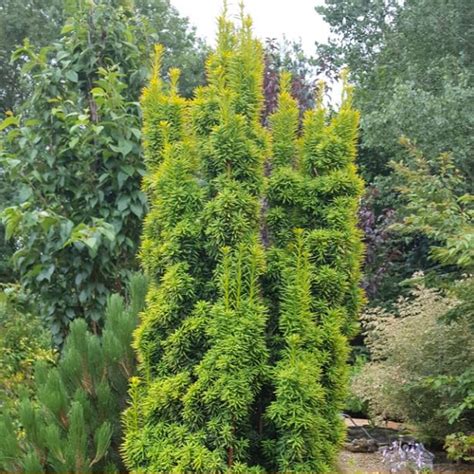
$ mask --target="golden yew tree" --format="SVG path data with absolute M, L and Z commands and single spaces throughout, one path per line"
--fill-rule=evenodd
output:
M 363 297 L 358 285 L 362 251 L 361 236 L 356 226 L 356 211 L 363 186 L 355 167 L 358 115 L 352 108 L 348 85 L 339 112 L 330 118 L 320 99 L 315 109 L 307 113 L 300 127 L 297 104 L 290 94 L 290 75 L 282 74 L 278 109 L 270 119 L 269 130 L 261 126 L 263 57 L 261 44 L 253 38 L 250 19 L 243 14 L 238 28 L 223 16 L 219 20 L 218 46 L 207 61 L 207 86 L 197 89 L 192 100 L 180 98 L 177 88 L 179 70 L 170 70 L 168 83 L 160 78 L 161 48 L 157 48 L 151 82 L 143 92 L 144 142 L 148 173 L 143 184 L 151 209 L 145 220 L 140 258 L 143 268 L 151 280 L 146 307 L 133 341 L 139 360 L 139 376 L 131 379 L 129 407 L 124 414 L 125 436 L 122 452 L 127 466 L 135 472 L 331 472 L 344 435 L 341 412 L 346 391 L 348 343 Z

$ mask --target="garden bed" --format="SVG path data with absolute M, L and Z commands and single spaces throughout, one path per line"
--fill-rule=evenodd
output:
M 402 437 L 406 439 L 410 438 L 409 433 L 403 429 L 403 426 L 395 422 L 388 422 L 383 426 L 371 426 L 367 420 L 363 419 L 346 419 L 346 423 L 348 427 L 347 442 L 349 443 L 356 439 L 369 438 L 375 439 L 380 447 L 388 445 Z M 340 454 L 338 465 L 339 474 L 363 474 L 374 473 L 385 474 L 390 472 L 383 462 L 382 452 L 352 452 L 345 448 Z M 447 461 L 445 453 L 441 452 L 435 452 L 434 467 L 433 472 L 447 474 L 453 473 L 460 474 L 474 474 L 474 464 L 457 464 Z
M 378 452 L 374 453 L 355 453 L 345 450 L 343 450 L 340 455 L 338 465 L 340 474 L 387 474 L 390 472 L 383 463 L 382 455 Z M 437 463 L 438 456 L 435 458 L 434 473 L 438 473 L 449 474 L 453 473 L 460 474 L 474 474 L 474 465 L 465 465 L 442 462 Z

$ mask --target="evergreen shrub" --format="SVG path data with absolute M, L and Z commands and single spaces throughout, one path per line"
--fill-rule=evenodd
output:
M 145 155 L 148 172 L 142 186 L 148 197 L 150 211 L 145 219 L 140 259 L 151 281 L 142 318 L 133 341 L 139 360 L 139 376 L 131 380 L 130 405 L 124 414 L 125 434 L 123 453 L 127 467 L 134 472 L 332 472 L 336 454 L 345 436 L 341 412 L 346 397 L 348 338 L 354 333 L 355 321 L 364 297 L 359 287 L 362 244 L 355 217 L 363 185 L 355 166 L 358 113 L 351 108 L 351 91 L 346 84 L 341 109 L 331 117 L 318 98 L 315 109 L 307 112 L 300 131 L 297 104 L 289 91 L 290 75 L 282 74 L 278 108 L 269 119 L 269 130 L 261 126 L 263 57 L 261 44 L 252 37 L 251 20 L 243 15 L 241 26 L 236 27 L 224 17 L 220 17 L 217 48 L 207 61 L 207 86 L 197 89 L 192 101 L 181 98 L 176 86 L 180 71 L 170 70 L 170 86 L 159 76 L 162 48 L 157 48 L 152 78 L 142 97 Z
M 13 423 L 8 410 L 2 411 L 0 418 L 0 472 L 51 473 L 124 472 L 118 449 L 121 439 L 120 413 L 124 406 L 127 396 L 128 379 L 134 374 L 135 358 L 131 345 L 132 333 L 137 323 L 139 313 L 143 306 L 146 292 L 146 278 L 140 275 L 132 276 L 130 284 L 130 300 L 128 304 L 116 293 L 108 299 L 103 333 L 99 335 L 89 332 L 85 319 L 75 319 L 71 325 L 71 331 L 66 339 L 61 358 L 55 366 L 41 361 L 36 368 L 34 394 L 21 402 L 19 409 L 20 428 Z

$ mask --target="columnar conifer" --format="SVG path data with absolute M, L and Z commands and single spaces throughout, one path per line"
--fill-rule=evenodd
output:
M 141 323 L 135 333 L 134 343 L 140 362 L 140 376 L 131 380 L 131 403 L 124 415 L 126 435 L 122 451 L 128 468 L 148 472 L 330 472 L 344 433 L 340 413 L 345 394 L 348 341 L 362 297 L 358 287 L 361 246 L 355 220 L 358 198 L 363 188 L 354 165 L 358 114 L 351 109 L 349 87 L 339 112 L 330 121 L 320 99 L 316 109 L 307 113 L 300 133 L 298 108 L 289 91 L 290 75 L 282 75 L 278 110 L 270 119 L 270 131 L 261 128 L 262 92 L 262 47 L 251 35 L 251 21 L 243 15 L 240 28 L 220 17 L 217 49 L 207 61 L 208 86 L 198 89 L 190 102 L 179 97 L 176 86 L 177 71 L 170 71 L 170 86 L 159 78 L 161 48 L 157 48 L 152 78 L 143 95 L 145 152 L 149 172 L 143 184 L 151 207 L 145 222 L 141 256 L 142 265 L 152 279 Z
M 340 413 L 345 396 L 346 380 L 347 337 L 353 334 L 355 319 L 364 298 L 358 284 L 360 276 L 361 237 L 356 225 L 356 211 L 363 184 L 357 175 L 354 163 L 358 115 L 351 107 L 351 90 L 345 83 L 345 96 L 339 112 L 330 120 L 323 106 L 321 89 L 316 109 L 305 113 L 302 135 L 298 137 L 297 126 L 298 111 L 296 101 L 290 96 L 288 76 L 282 75 L 279 109 L 270 119 L 273 138 L 273 167 L 268 186 L 269 208 L 267 219 L 273 245 L 269 253 L 272 280 L 279 302 L 276 338 L 279 357 L 275 373 L 275 399 L 270 403 L 268 414 L 277 431 L 273 454 L 277 470 L 323 472 L 329 471 L 345 434 Z

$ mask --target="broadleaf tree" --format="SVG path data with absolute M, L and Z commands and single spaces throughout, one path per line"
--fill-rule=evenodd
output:
M 263 52 L 261 44 L 252 37 L 251 20 L 243 14 L 238 28 L 223 15 L 219 20 L 218 45 L 207 61 L 207 86 L 198 89 L 193 100 L 182 99 L 177 91 L 178 70 L 170 70 L 171 84 L 167 85 L 160 76 L 162 48 L 157 48 L 152 78 L 142 97 L 144 120 L 143 135 L 148 172 L 143 185 L 151 207 L 145 221 L 139 260 L 151 280 L 144 314 L 133 338 L 139 361 L 139 375 L 131 380 L 129 408 L 124 413 L 125 435 L 122 454 L 129 470 L 147 472 L 333 472 L 335 457 L 345 435 L 341 415 L 346 390 L 348 345 L 363 298 L 359 285 L 362 244 L 356 225 L 356 212 L 363 185 L 355 166 L 358 115 L 351 105 L 351 92 L 347 84 L 340 111 L 330 117 L 319 98 L 314 109 L 306 112 L 302 132 L 299 128 L 299 109 L 290 92 L 291 77 L 284 73 L 281 78 L 279 104 L 266 129 L 260 124 L 263 107 Z
M 13 238 L 15 249 L 13 261 L 21 283 L 33 295 L 42 315 L 47 319 L 57 344 L 63 341 L 70 321 L 77 317 L 85 317 L 94 328 L 99 329 L 107 296 L 112 291 L 120 291 L 121 283 L 136 266 L 135 254 L 138 246 L 141 221 L 146 211 L 146 199 L 140 188 L 141 177 L 145 173 L 140 142 L 140 113 L 137 100 L 148 73 L 148 52 L 153 38 L 160 38 L 160 32 L 152 29 L 148 20 L 128 2 L 116 0 L 98 0 L 94 2 L 82 2 L 63 28 L 60 37 L 50 47 L 38 51 L 28 42 L 14 54 L 25 62 L 23 76 L 35 84 L 31 94 L 18 111 L 4 120 L 2 127 L 7 129 L 2 144 L 1 157 L 6 180 L 12 189 L 10 206 L 4 210 L 3 217 L 7 238 Z M 187 22 L 172 23 L 171 19 L 179 20 L 178 14 L 165 10 L 170 5 L 164 2 L 162 8 L 167 30 L 163 33 L 169 41 L 169 28 L 174 28 L 183 37 L 182 53 L 192 57 L 194 36 L 187 32 Z
M 55 40 L 59 35 L 64 13 L 63 0 L 4 0 L 0 5 L 0 113 L 13 110 L 24 98 L 29 88 L 27 83 L 21 80 L 21 61 L 12 61 L 12 56 L 15 50 L 28 38 L 30 42 L 40 48 Z
M 329 0 L 316 8 L 329 25 L 333 34 L 328 45 L 318 45 L 318 54 L 326 58 L 324 65 L 348 64 L 352 79 L 357 85 L 354 99 L 356 107 L 361 111 L 360 151 L 358 160 L 362 174 L 368 182 L 368 195 L 364 200 L 363 224 L 366 229 L 369 252 L 365 273 L 366 285 L 371 301 L 384 306 L 405 290 L 399 284 L 421 268 L 428 274 L 436 275 L 440 271 L 429 257 L 430 247 L 438 243 L 422 232 L 402 235 L 390 231 L 390 224 L 405 213 L 403 202 L 395 188 L 398 184 L 390 166 L 390 160 L 410 161 L 411 157 L 400 138 L 406 136 L 433 165 L 440 154 L 452 153 L 454 164 L 460 171 L 463 178 L 458 185 L 462 193 L 471 193 L 474 174 L 472 155 L 474 148 L 472 129 L 474 122 L 474 116 L 471 105 L 474 97 L 474 11 L 471 0 L 375 0 L 370 2 L 338 0 Z M 443 42 L 438 38 L 441 31 L 443 35 Z

